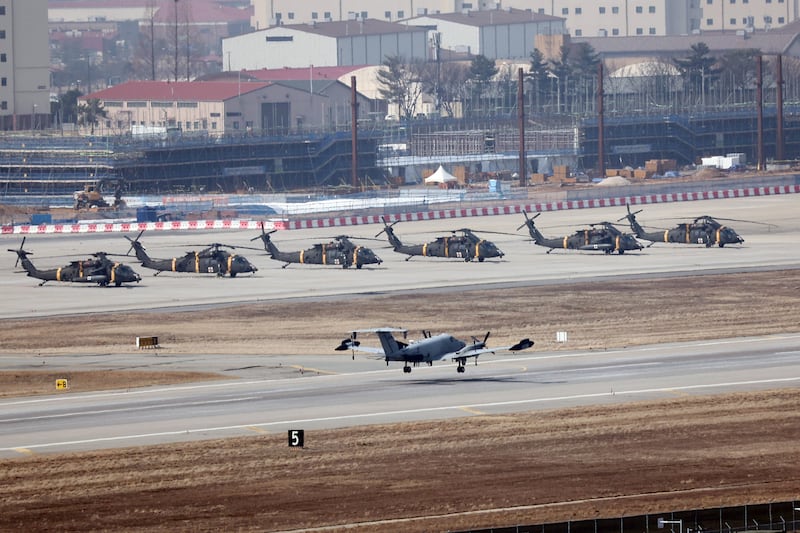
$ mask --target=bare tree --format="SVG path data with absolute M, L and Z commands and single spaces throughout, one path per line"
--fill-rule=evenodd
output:
M 420 74 L 424 69 L 424 63 L 418 60 L 407 62 L 403 56 L 387 56 L 383 63 L 383 68 L 376 73 L 381 97 L 391 103 L 397 104 L 401 115 L 409 121 L 412 117 L 417 103 L 422 93 L 422 86 Z

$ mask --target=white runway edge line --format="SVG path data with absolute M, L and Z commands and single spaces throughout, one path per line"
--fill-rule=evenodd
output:
M 623 207 L 627 204 L 638 205 L 703 200 L 740 198 L 800 193 L 800 185 L 785 185 L 783 186 L 755 187 L 698 192 L 657 194 L 585 200 L 563 201 L 506 206 L 435 210 L 401 214 L 396 217 L 402 221 L 418 221 L 481 216 L 490 216 L 520 214 L 523 210 L 533 212 L 610 207 Z M 261 220 L 238 220 L 224 219 L 219 220 L 124 223 L 98 223 L 1 226 L 1 234 L 41 234 L 96 233 L 185 230 L 220 230 L 261 229 Z M 269 219 L 265 221 L 265 229 L 309 229 L 381 223 L 380 215 L 294 220 Z
M 318 422 L 359 419 L 451 410 L 458 410 L 508 406 L 571 400 L 592 399 L 617 396 L 647 394 L 704 389 L 800 382 L 800 376 L 762 380 L 716 383 L 697 385 L 631 390 L 621 390 L 599 393 L 518 400 L 500 402 L 465 404 L 406 410 L 388 411 L 350 415 L 257 423 L 248 423 L 236 425 L 128 435 L 90 439 L 13 446 L 0 448 L 0 452 L 17 451 L 21 449 L 30 450 L 107 442 L 114 442 L 170 436 L 196 434 L 247 429 L 254 427 L 264 427 L 284 425 L 296 425 Z

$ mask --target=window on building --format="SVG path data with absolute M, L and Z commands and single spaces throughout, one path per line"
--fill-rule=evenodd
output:
M 574 9 L 574 13 L 577 14 L 582 14 L 582 9 L 581 7 L 577 7 Z
M 543 8 L 539 8 L 537 12 L 540 14 L 545 14 L 545 9 Z
M 199 121 L 194 121 L 193 125 L 193 129 L 198 130 L 200 125 Z
M 0 39 L 6 39 L 6 31 L 4 30 L 0 30 Z
M 245 124 L 246 129 L 251 130 L 253 129 L 253 121 L 246 121 Z
M 785 24 L 785 17 L 778 17 L 778 24 L 781 25 Z
M 620 33 L 618 28 L 612 28 L 612 36 L 618 36 L 619 34 Z
M 403 10 L 399 10 L 397 13 L 397 18 L 399 19 L 403 19 L 405 17 L 404 12 Z
M 618 14 L 619 12 L 619 7 L 617 6 L 613 6 L 612 9 L 612 14 Z
M 706 0 L 707 5 L 711 5 L 713 4 L 713 0 Z
M 332 20 L 331 12 L 327 11 L 322 15 L 324 15 L 324 19 L 328 20 Z
M 312 12 L 311 15 L 312 20 L 318 20 L 318 12 Z
M 639 14 L 643 13 L 643 9 L 642 6 L 637 6 L 635 7 L 635 11 L 638 15 Z
M 569 9 L 567 8 L 562 8 L 561 12 L 563 16 L 564 15 L 568 15 L 569 13 Z
M 366 11 L 361 11 L 360 15 L 362 20 L 366 20 L 368 17 L 368 12 Z
M 384 16 L 385 19 L 391 19 L 391 11 L 385 11 Z
M 289 12 L 288 15 L 288 19 L 290 20 L 294 20 L 295 16 L 294 12 Z
M 649 30 L 648 29 L 650 35 L 656 35 L 656 28 L 654 27 L 650 27 Z
M 4 6 L 0 6 L 0 16 L 6 15 L 6 7 Z
M 213 121 L 211 123 L 211 128 L 212 130 L 216 130 L 217 128 L 217 122 Z
M 208 128 L 208 121 L 207 119 L 203 119 L 202 122 L 202 128 L 203 130 L 207 130 Z
M 602 7 L 601 7 L 597 9 L 599 9 L 601 15 L 605 15 L 606 13 L 606 8 Z
M 6 101 L 1 101 L 0 104 L 0 110 L 7 110 L 8 108 L 8 102 Z
M 3 77 L 1 78 L 0 79 L 0 86 L 4 86 L 3 87 L 7 86 L 7 77 Z
M 574 35 L 577 36 L 582 36 L 582 31 L 581 29 L 577 29 L 574 31 Z
M 185 130 L 190 130 L 191 128 L 191 122 L 189 121 L 185 121 Z
M 736 0 L 729 0 L 730 2 L 730 4 L 735 4 L 736 2 Z
M 770 4 L 772 3 L 772 0 L 765 0 L 765 3 Z
M 4 63 L 7 62 L 7 54 L 5 53 L 0 53 L 0 62 Z
M 737 19 L 732 17 L 729 21 L 730 25 L 734 25 L 734 27 L 737 23 Z
M 233 121 L 232 123 L 232 127 L 234 130 L 238 130 L 239 128 L 239 121 Z
M 643 35 L 643 33 L 644 33 L 642 28 L 636 28 L 636 32 L 635 30 L 636 35 Z
M 749 2 L 749 0 L 742 0 L 743 5 L 744 4 L 748 4 Z
M 711 26 L 713 26 L 714 22 L 713 23 L 713 18 L 709 18 L 707 19 L 706 20 L 706 25 L 710 27 Z
M 648 13 L 652 14 L 656 13 L 656 7 L 654 6 L 649 6 L 648 9 Z

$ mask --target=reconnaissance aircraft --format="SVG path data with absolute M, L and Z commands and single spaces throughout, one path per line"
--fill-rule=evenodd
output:
M 575 231 L 572 235 L 556 238 L 545 238 L 535 225 L 533 220 L 542 214 L 538 213 L 532 217 L 528 217 L 527 213 L 523 211 L 525 218 L 525 223 L 518 227 L 517 230 L 527 226 L 531 237 L 535 244 L 549 248 L 546 253 L 548 254 L 555 249 L 570 249 L 586 251 L 601 251 L 607 254 L 615 253 L 622 254 L 626 251 L 639 250 L 644 248 L 633 235 L 622 233 L 611 222 L 603 222 L 590 225 L 590 229 L 582 229 Z
M 382 233 L 386 233 L 389 241 L 395 252 L 408 255 L 406 262 L 414 256 L 457 258 L 468 262 L 474 259 L 482 263 L 486 258 L 503 257 L 503 252 L 499 250 L 495 244 L 490 241 L 480 238 L 472 231 L 466 228 L 452 231 L 453 235 L 440 237 L 433 241 L 424 244 L 404 245 L 394 232 L 393 227 L 399 220 L 389 224 L 384 217 L 380 217 L 385 227 L 374 237 L 378 237 Z
M 631 212 L 630 205 L 626 205 L 628 214 L 618 220 L 619 221 L 627 219 L 633 231 L 638 238 L 649 241 L 658 242 L 692 244 L 702 244 L 709 248 L 716 244 L 721 248 L 728 244 L 740 244 L 744 242 L 743 238 L 736 233 L 732 228 L 722 225 L 718 220 L 706 215 L 695 218 L 692 222 L 682 223 L 673 228 L 662 231 L 648 232 L 638 223 L 635 215 L 643 210 Z
M 370 248 L 354 244 L 348 237 L 343 235 L 335 237 L 332 242 L 315 244 L 310 248 L 304 250 L 288 252 L 281 251 L 271 240 L 270 235 L 277 230 L 266 232 L 262 224 L 262 234 L 250 240 L 262 239 L 265 250 L 272 259 L 284 262 L 283 269 L 293 263 L 306 264 L 333 265 L 347 268 L 353 265 L 358 269 L 369 264 L 381 264 L 382 261 Z
M 343 340 L 335 350 L 340 351 L 360 351 L 382 355 L 388 365 L 392 361 L 400 361 L 404 362 L 403 372 L 410 373 L 412 369 L 409 363 L 416 365 L 420 363 L 426 363 L 430 366 L 436 361 L 444 361 L 453 360 L 458 364 L 457 373 L 464 373 L 466 360 L 474 357 L 476 365 L 478 356 L 485 353 L 494 353 L 500 351 L 508 351 L 515 352 L 532 347 L 535 343 L 526 337 L 512 346 L 489 348 L 485 345 L 491 332 L 487 332 L 483 340 L 472 337 L 472 343 L 465 342 L 445 333 L 433 336 L 427 331 L 423 332 L 424 338 L 420 340 L 407 342 L 396 339 L 392 333 L 401 333 L 405 339 L 408 330 L 386 327 L 382 328 L 353 330 L 349 338 Z M 357 339 L 358 333 L 373 333 L 377 334 L 382 347 L 363 347 Z
M 17 261 L 15 267 L 21 262 L 23 268 L 28 276 L 43 280 L 38 286 L 42 286 L 49 281 L 85 283 L 95 283 L 101 286 L 113 285 L 118 287 L 125 283 L 138 282 L 142 279 L 131 267 L 108 259 L 108 254 L 102 252 L 92 253 L 93 259 L 71 261 L 68 265 L 58 268 L 38 270 L 28 258 L 33 253 L 23 249 L 26 238 L 23 238 L 20 248 L 7 250 L 17 254 Z
M 165 271 L 169 272 L 200 273 L 214 273 L 221 277 L 227 274 L 232 278 L 241 273 L 253 273 L 259 270 L 243 256 L 227 252 L 221 248 L 232 248 L 236 247 L 214 243 L 199 252 L 187 252 L 184 256 L 167 259 L 154 259 L 147 254 L 143 245 L 139 240 L 143 232 L 142 230 L 135 239 L 125 236 L 143 267 L 156 270 L 155 276 Z

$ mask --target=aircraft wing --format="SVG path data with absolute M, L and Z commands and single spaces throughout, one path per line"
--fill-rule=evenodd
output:
M 526 338 L 513 345 L 500 347 L 490 348 L 483 346 L 470 345 L 458 351 L 445 354 L 439 359 L 444 360 L 454 360 L 473 357 L 477 357 L 482 354 L 489 353 L 494 353 L 507 351 L 514 352 L 523 350 L 532 347 L 535 343 L 531 340 Z

